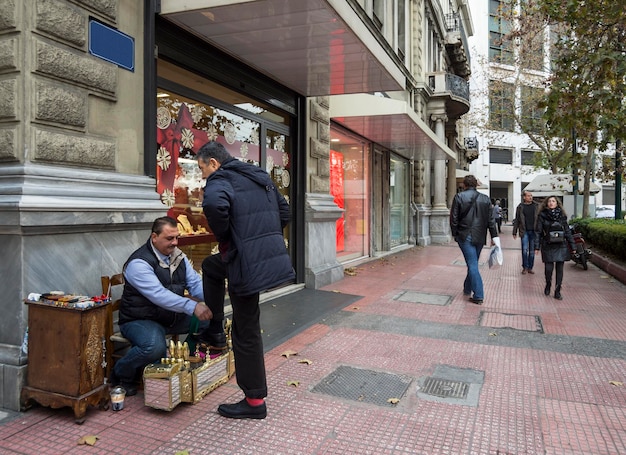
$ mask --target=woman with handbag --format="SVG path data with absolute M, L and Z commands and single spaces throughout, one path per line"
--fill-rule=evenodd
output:
M 558 300 L 562 300 L 561 289 L 564 267 L 564 263 L 571 259 L 570 252 L 575 250 L 575 243 L 567 220 L 567 216 L 560 201 L 556 196 L 549 196 L 544 199 L 540 206 L 535 225 L 535 251 L 541 249 L 542 260 L 545 265 L 545 274 L 546 284 L 544 292 L 545 295 L 550 295 L 553 271 L 556 263 L 556 278 L 554 298 Z

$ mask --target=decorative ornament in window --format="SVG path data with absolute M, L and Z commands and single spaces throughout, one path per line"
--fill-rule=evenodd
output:
M 165 189 L 161 195 L 161 200 L 165 205 L 169 207 L 173 207 L 175 203 L 175 197 L 173 192 L 168 189 Z
M 168 169 L 171 163 L 171 158 L 170 154 L 165 148 L 161 147 L 160 147 L 157 153 L 157 164 L 159 168 L 165 171 Z
M 194 136 L 192 132 L 188 129 L 183 128 L 181 132 L 182 132 L 181 137 L 181 142 L 184 148 L 187 149 L 192 149 L 194 145 Z
M 255 145 L 259 145 L 259 133 L 256 129 L 252 131 L 250 135 L 250 142 Z
M 216 141 L 219 135 L 218 134 L 216 127 L 212 124 L 210 124 L 207 129 L 207 136 L 209 141 Z
M 290 183 L 290 174 L 288 170 L 287 169 L 283 169 L 281 175 L 281 182 L 283 187 L 285 188 L 289 187 Z
M 282 156 L 282 160 L 284 168 L 285 167 L 287 167 L 289 163 L 289 155 L 287 153 L 283 153 Z
M 266 168 L 268 172 L 272 170 L 274 166 L 274 160 L 272 156 L 267 156 L 266 161 Z
M 248 144 L 246 143 L 242 143 L 240 150 L 240 153 L 241 157 L 246 158 L 248 154 Z
M 231 145 L 235 142 L 236 138 L 236 129 L 232 123 L 228 122 L 224 127 L 224 137 L 227 143 Z
M 284 152 L 285 141 L 284 136 L 280 136 L 275 139 L 274 149 L 275 149 L 281 152 Z
M 157 110 L 157 127 L 161 129 L 164 129 L 168 128 L 171 123 L 172 119 L 171 120 L 171 115 L 168 108 L 164 107 L 159 107 Z

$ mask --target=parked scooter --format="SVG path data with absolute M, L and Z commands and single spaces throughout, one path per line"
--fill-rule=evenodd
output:
M 587 270 L 588 268 L 587 262 L 590 260 L 592 253 L 590 249 L 586 248 L 586 243 L 581 233 L 577 224 L 575 224 L 570 226 L 575 243 L 576 251 L 572 255 L 571 259 L 577 264 L 581 264 L 584 270 Z

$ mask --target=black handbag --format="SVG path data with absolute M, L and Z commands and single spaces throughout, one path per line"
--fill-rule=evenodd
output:
M 548 232 L 548 243 L 555 244 L 564 243 L 565 239 L 564 231 L 561 223 L 555 221 L 552 223 Z

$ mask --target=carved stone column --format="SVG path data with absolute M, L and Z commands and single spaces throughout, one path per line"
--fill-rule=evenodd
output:
M 449 211 L 446 204 L 446 192 L 447 188 L 446 169 L 447 164 L 445 160 L 436 160 L 434 163 L 434 202 L 430 220 L 430 228 L 431 238 L 433 243 L 447 243 L 451 240 L 449 222 Z M 438 137 L 445 142 L 445 122 L 448 120 L 446 115 L 438 114 L 440 115 L 432 115 L 431 118 L 435 123 L 435 131 Z

